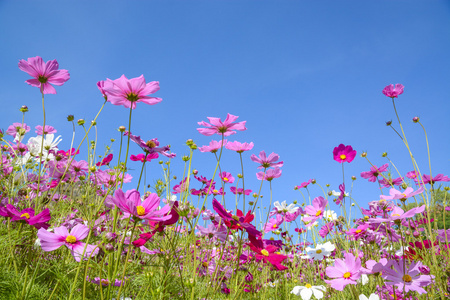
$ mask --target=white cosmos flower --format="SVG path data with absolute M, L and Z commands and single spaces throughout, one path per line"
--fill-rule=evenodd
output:
M 304 250 L 308 253 L 302 257 L 304 258 L 318 260 L 323 260 L 324 257 L 327 257 L 331 255 L 331 254 L 335 249 L 335 244 L 334 246 L 331 242 L 327 242 L 324 244 L 319 244 L 314 248 L 308 247 Z
M 332 195 L 335 197 L 339 197 L 341 194 L 341 192 L 338 192 L 334 190 L 332 190 Z M 344 193 L 345 197 L 348 197 L 349 195 L 349 193 L 345 192 Z
M 369 281 L 369 279 L 367 275 L 366 274 L 362 274 L 360 278 L 356 281 L 359 283 L 362 283 L 362 285 L 366 285 Z
M 374 293 L 372 293 L 369 297 L 368 299 L 364 294 L 362 294 L 359 296 L 359 300 L 380 300 L 380 299 L 378 295 Z
M 275 207 L 276 207 L 279 212 L 283 212 L 294 213 L 298 210 L 298 207 L 295 207 L 295 204 L 290 204 L 288 207 L 285 200 L 280 205 L 279 201 L 277 201 L 273 203 Z
M 306 286 L 298 286 L 294 287 L 291 293 L 297 295 L 297 296 L 301 296 L 302 300 L 309 300 L 313 294 L 318 299 L 322 299 L 324 295 L 323 293 L 324 291 L 325 293 L 326 289 L 323 285 L 317 286 L 313 286 L 309 284 L 304 285 Z
M 323 214 L 323 218 L 328 222 L 330 222 L 336 220 L 337 220 L 337 215 L 335 211 L 331 210 L 326 210 Z
M 51 150 L 58 150 L 57 146 L 62 140 L 61 141 L 61 136 L 59 136 L 55 139 L 53 134 L 47 134 L 44 139 L 43 150 L 44 158 L 46 153 L 47 153 Z M 27 145 L 28 148 L 31 155 L 36 156 L 40 153 L 41 149 L 42 140 L 42 136 L 38 136 L 36 137 L 32 137 L 28 140 Z

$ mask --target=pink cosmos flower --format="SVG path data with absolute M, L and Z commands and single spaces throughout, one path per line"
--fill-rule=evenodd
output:
M 108 155 L 102 159 L 102 161 L 96 163 L 96 166 L 101 166 L 109 164 L 112 160 L 113 159 L 113 155 L 112 153 Z
M 230 183 L 230 184 L 234 182 L 235 178 L 231 175 L 232 174 L 224 171 L 218 175 L 220 176 L 220 177 L 224 183 Z
M 396 83 L 395 88 L 393 84 L 390 84 L 383 89 L 382 93 L 388 97 L 392 98 L 397 98 L 398 96 L 398 95 L 402 94 L 404 90 L 404 86 L 401 84 L 397 84 Z
M 388 200 L 392 200 L 397 199 L 404 201 L 408 198 L 412 197 L 423 192 L 425 188 L 421 187 L 416 191 L 414 191 L 412 187 L 408 187 L 402 192 L 397 190 L 393 188 L 391 188 L 389 192 L 390 196 L 384 195 L 380 195 L 380 199 Z
M 399 177 L 394 179 L 392 178 L 386 178 L 388 179 L 382 178 L 384 179 L 379 180 L 379 182 L 382 186 L 386 188 L 391 187 L 395 185 L 399 186 L 400 185 L 403 183 L 403 177 Z
M 264 228 L 264 232 L 266 233 L 271 231 L 279 229 L 281 224 L 284 222 L 284 216 L 280 214 L 277 214 L 275 218 L 271 218 L 266 224 Z
M 345 146 L 344 144 L 340 144 L 339 146 L 334 148 L 333 152 L 333 156 L 334 160 L 340 163 L 347 162 L 349 163 L 353 161 L 355 157 L 357 152 L 349 145 Z
M 86 238 L 89 232 L 89 227 L 82 224 L 77 224 L 79 225 L 74 226 L 70 232 L 70 234 L 68 230 L 65 226 L 61 226 L 54 229 L 54 233 L 48 231 L 42 228 L 38 230 L 37 236 L 39 238 L 42 250 L 47 252 L 56 250 L 57 249 L 64 245 L 69 248 L 75 260 L 78 262 L 80 261 L 84 250 L 84 257 L 94 256 L 98 253 L 99 249 L 97 246 L 91 245 L 87 245 L 81 242 L 82 239 Z
M 319 235 L 323 238 L 324 238 L 333 230 L 334 226 L 334 221 L 331 221 L 322 226 L 320 230 L 319 231 Z
M 406 212 L 398 206 L 394 206 L 389 217 L 387 218 L 371 218 L 367 221 L 370 223 L 393 222 L 394 222 L 398 223 L 407 218 L 412 218 L 415 214 L 423 212 L 425 209 L 425 205 L 421 205 L 423 206 L 413 208 Z
M 287 256 L 274 253 L 278 251 L 278 247 L 271 245 L 264 245 L 262 239 L 257 239 L 256 237 L 249 234 L 250 243 L 247 244 L 252 251 L 256 253 L 255 258 L 267 262 L 271 263 L 277 270 L 284 270 L 289 269 L 281 264 L 284 260 L 288 258 Z
M 432 177 L 429 175 L 424 174 L 422 177 L 423 179 L 423 183 L 426 184 L 434 184 L 435 182 L 442 181 L 446 182 L 450 181 L 450 179 L 448 176 L 441 174 L 439 174 L 434 177 Z
M 370 166 L 370 171 L 360 173 L 361 177 L 369 180 L 369 182 L 375 182 L 380 174 L 383 172 L 387 171 L 389 164 L 385 164 L 378 168 L 375 164 L 371 168 Z
M 309 205 L 305 207 L 305 213 L 309 215 L 308 217 L 304 217 L 303 219 L 304 221 L 314 223 L 318 218 L 322 219 L 323 218 L 323 214 L 325 209 L 328 204 L 328 200 L 324 199 L 324 198 L 320 196 L 315 198 L 314 198 L 312 202 L 313 205 Z
M 158 153 L 154 153 L 146 155 L 144 154 L 132 155 L 130 156 L 130 160 L 134 161 L 149 162 L 153 159 L 155 159 L 159 157 Z
M 28 84 L 35 87 L 39 87 L 43 94 L 56 94 L 56 90 L 51 84 L 55 85 L 60 86 L 70 79 L 70 76 L 67 70 L 63 69 L 59 70 L 58 71 L 59 65 L 55 58 L 55 60 L 50 60 L 45 63 L 41 57 L 38 56 L 30 58 L 26 61 L 22 59 L 19 63 L 19 69 L 27 73 L 34 78 L 24 81 Z
M 238 153 L 243 153 L 244 151 L 248 151 L 252 149 L 253 149 L 254 145 L 253 142 L 247 143 L 241 143 L 237 141 L 233 141 L 235 142 L 229 142 L 225 145 L 226 149 L 230 150 L 235 151 Z
M 366 233 L 366 231 L 369 227 L 369 223 L 363 223 L 356 228 L 352 228 L 348 231 L 345 232 L 346 234 L 354 240 L 356 240 Z
M 304 188 L 306 188 L 312 181 L 312 179 L 311 179 L 306 182 L 301 183 L 299 186 L 296 186 L 297 189 Z
M 252 161 L 262 164 L 257 168 L 260 169 L 272 167 L 282 167 L 283 165 L 283 161 L 277 162 L 275 162 L 279 159 L 279 155 L 273 152 L 267 157 L 265 151 L 261 151 L 258 158 L 255 154 L 252 154 L 250 158 Z
M 28 126 L 24 123 L 13 123 L 13 124 L 9 126 L 5 133 L 8 135 L 15 136 L 18 134 L 24 135 L 26 133 L 30 131 L 30 126 Z M 21 132 L 22 130 L 22 134 Z
M 45 129 L 44 131 L 42 125 L 38 125 L 34 128 L 36 129 L 35 133 L 39 135 L 48 134 L 54 134 L 58 131 L 55 128 L 49 125 L 45 125 Z
M 407 268 L 403 268 L 404 263 L 402 259 L 399 261 L 393 261 L 392 263 L 393 269 L 387 268 L 383 269 L 382 273 L 382 277 L 386 280 L 386 284 L 396 286 L 400 290 L 404 290 L 405 292 L 414 291 L 423 294 L 427 293 L 423 288 L 423 287 L 431 284 L 432 279 L 435 276 L 425 275 L 420 275 L 420 269 L 423 265 L 420 261 L 416 262 L 412 262 Z M 409 261 L 405 263 L 408 265 Z
M 209 224 L 207 228 L 205 228 L 199 225 L 196 226 L 196 229 L 198 229 L 201 235 L 207 236 L 210 238 L 217 237 L 215 238 L 219 239 L 223 241 L 227 241 L 226 240 L 228 233 L 226 228 L 222 226 L 219 228 L 218 228 L 213 224 Z
M 237 120 L 238 116 L 235 116 L 228 113 L 226 119 L 222 122 L 219 118 L 211 117 L 207 117 L 211 124 L 203 121 L 199 122 L 198 121 L 198 125 L 207 127 L 205 128 L 197 128 L 198 132 L 204 135 L 209 136 L 216 134 L 227 136 L 231 135 L 236 133 L 236 130 L 243 131 L 247 129 L 245 126 L 246 121 L 239 122 L 233 123 Z
M 114 197 L 111 200 L 124 214 L 127 218 L 131 215 L 136 219 L 144 219 L 150 221 L 164 221 L 170 219 L 171 215 L 166 215 L 170 210 L 172 208 L 168 205 L 164 206 L 161 210 L 157 210 L 160 203 L 160 199 L 156 193 L 152 193 L 143 201 L 141 201 L 140 192 L 134 189 L 124 193 L 121 188 L 115 191 Z
M 147 96 L 156 92 L 160 89 L 158 81 L 152 81 L 147 84 L 143 75 L 135 78 L 129 79 L 122 75 L 121 77 L 115 80 L 106 79 L 108 82 L 113 84 L 104 84 L 103 89 L 104 92 L 107 97 L 107 101 L 115 105 L 122 105 L 127 108 L 135 109 L 138 102 L 142 102 L 151 105 L 157 104 L 163 100 L 160 98 Z
M 330 284 L 332 288 L 341 291 L 345 288 L 346 285 L 351 284 L 356 285 L 358 280 L 361 276 L 361 262 L 360 258 L 356 258 L 352 253 L 347 253 L 347 251 L 344 255 L 344 260 L 337 258 L 334 266 L 330 266 L 326 268 L 326 275 L 331 278 L 336 278 L 332 280 L 325 280 L 326 283 Z
M 157 138 L 151 139 L 146 142 L 139 136 L 134 135 L 127 131 L 123 135 L 126 136 L 130 135 L 130 139 L 143 149 L 142 150 L 148 154 L 157 153 L 161 154 L 169 158 L 173 158 L 177 155 L 174 153 L 169 153 L 170 149 L 169 145 L 161 147 L 159 147 L 160 143 Z
M 271 181 L 275 178 L 279 178 L 281 176 L 282 172 L 282 171 L 280 168 L 276 167 L 273 169 L 269 169 L 265 171 L 267 172 L 260 172 L 256 173 L 256 176 L 258 180 L 262 180 Z
M 237 188 L 233 186 L 229 188 L 231 189 L 230 190 L 233 194 L 237 195 L 235 194 L 243 195 L 241 194 L 249 195 L 253 191 L 250 189 L 245 190 L 242 188 Z
M 416 171 L 411 171 L 407 173 L 406 176 L 408 178 L 412 179 L 417 182 L 417 179 L 418 175 Z
M 222 140 L 218 141 L 216 141 L 212 140 L 209 145 L 206 145 L 198 148 L 200 152 L 207 152 L 216 153 L 220 148 L 228 142 L 226 141 L 228 140 L 224 139 L 222 144 Z

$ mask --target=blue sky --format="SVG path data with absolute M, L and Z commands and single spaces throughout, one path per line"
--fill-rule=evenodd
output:
M 144 75 L 147 81 L 158 80 L 162 88 L 156 95 L 164 100 L 155 106 L 140 104 L 133 112 L 132 131 L 146 139 L 158 137 L 162 144 L 170 144 L 179 157 L 171 163 L 180 180 L 184 166 L 181 157 L 189 151 L 183 144 L 190 137 L 200 146 L 208 144 L 211 139 L 196 132 L 197 122 L 211 116 L 223 118 L 229 113 L 240 116 L 239 120 L 246 120 L 248 130 L 232 136 L 228 139 L 256 143 L 253 151 L 244 155 L 246 170 L 246 186 L 254 190 L 260 186 L 255 176 L 257 164 L 250 161 L 249 156 L 262 150 L 278 153 L 284 162 L 282 177 L 273 181 L 273 201 L 302 201 L 302 195 L 292 187 L 313 177 L 322 185 L 331 184 L 331 189 L 337 189 L 342 180 L 341 165 L 332 160 L 332 149 L 341 143 L 352 146 L 359 152 L 352 164 L 345 164 L 347 183 L 353 174 L 358 177 L 353 187 L 354 198 L 362 206 L 380 197 L 377 187 L 358 176 L 371 166 L 358 154 L 366 150 L 371 161 L 378 166 L 388 162 L 380 156 L 385 150 L 402 174 L 413 169 L 407 151 L 398 137 L 384 122 L 391 119 L 398 130 L 391 101 L 380 92 L 389 83 L 402 83 L 406 90 L 396 101 L 406 134 L 422 172 L 429 174 L 425 138 L 420 126 L 411 122 L 412 117 L 419 116 L 427 130 L 431 149 L 433 174 L 443 173 L 449 175 L 450 142 L 448 138 L 450 89 L 448 83 L 450 75 L 450 4 L 446 1 L 155 1 L 82 1 L 75 3 L 56 1 L 0 1 L 0 66 L 1 70 L 0 97 L 2 104 L 2 128 L 21 120 L 20 105 L 27 105 L 30 109 L 25 122 L 33 127 L 43 122 L 39 90 L 24 83 L 30 77 L 16 67 L 19 60 L 38 55 L 45 60 L 57 59 L 61 68 L 69 70 L 71 78 L 64 86 L 56 88 L 58 94 L 46 96 L 47 121 L 64 137 L 60 148 L 68 149 L 73 129 L 65 117 L 71 113 L 77 118 L 93 119 L 103 101 L 95 83 L 100 80 L 117 78 L 124 74 L 129 78 Z M 117 127 L 128 124 L 128 109 L 108 104 L 98 119 L 99 151 L 113 138 L 118 138 Z M 195 152 L 193 165 L 203 176 L 211 177 L 215 164 L 212 154 Z M 240 168 L 237 154 L 225 152 L 222 169 L 236 174 Z M 160 166 L 153 162 L 147 169 L 148 178 L 161 178 Z M 312 197 L 321 195 L 321 190 L 315 185 L 310 190 Z M 267 185 L 263 190 L 265 205 L 269 201 Z M 82 138 L 81 128 L 77 127 L 77 142 Z M 133 147 L 130 153 L 137 154 L 139 148 Z M 140 169 L 135 162 L 130 168 Z M 119 150 L 116 142 L 114 154 Z

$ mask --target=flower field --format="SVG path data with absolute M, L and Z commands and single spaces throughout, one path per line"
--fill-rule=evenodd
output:
M 342 181 L 337 192 L 310 179 L 293 187 L 303 196 L 304 202 L 275 201 L 272 197 L 272 181 L 283 180 L 283 162 L 277 153 L 253 152 L 254 143 L 232 139 L 246 129 L 246 122 L 229 113 L 224 118 L 210 117 L 195 124 L 198 134 L 214 138 L 208 145 L 199 146 L 191 138 L 184 143 L 189 155 L 177 156 L 171 149 L 133 126 L 133 111 L 144 105 L 155 105 L 164 100 L 152 95 L 160 89 L 158 81 L 147 82 L 143 76 L 129 79 L 123 75 L 116 80 L 107 79 L 97 82 L 99 100 L 105 99 L 90 123 L 68 115 L 69 126 L 82 127 L 84 136 L 80 143 L 64 148 L 60 146 L 61 138 L 45 114 L 45 95 L 57 93 L 70 78 L 69 70 L 61 69 L 56 60 L 45 61 L 39 56 L 20 61 L 18 66 L 42 103 L 42 124 L 27 124 L 28 107 L 20 107 L 23 117 L 1 131 L 0 248 L 3 254 L 0 258 L 0 299 L 318 299 L 449 299 L 450 246 L 446 221 L 449 215 L 447 175 L 434 173 L 429 162 L 416 162 L 396 109 L 396 102 L 405 92 L 402 84 L 387 85 L 379 95 L 391 102 L 397 119 L 386 123 L 396 133 L 411 159 L 411 171 L 401 174 L 392 162 L 377 166 L 370 161 L 366 152 L 357 153 L 351 145 L 340 144 L 329 151 L 338 169 L 342 169 Z M 105 105 L 124 106 L 124 114 L 129 114 L 128 125 L 119 127 L 120 141 L 104 151 L 98 148 L 92 134 Z M 346 175 L 345 168 L 358 155 L 367 160 L 367 169 L 360 171 L 359 180 L 368 180 L 379 193 L 379 199 L 360 206 L 352 196 L 352 188 L 357 177 Z M 214 155 L 216 162 L 206 174 L 198 172 L 192 157 Z M 155 183 L 149 187 L 143 175 L 150 164 L 161 166 L 161 173 L 152 179 Z M 242 171 L 232 175 L 223 161 L 225 156 L 234 158 Z M 255 175 L 261 184 L 257 187 L 247 187 L 245 179 Z M 183 174 L 173 174 L 171 164 L 184 165 Z M 427 133 L 419 118 L 411 120 L 422 128 L 428 145 Z M 308 190 L 314 184 L 322 193 L 314 194 Z M 138 177 L 132 178 L 130 168 L 137 169 Z M 264 187 L 271 192 L 263 198 L 261 192 Z M 269 204 L 266 210 L 260 205 L 262 201 Z

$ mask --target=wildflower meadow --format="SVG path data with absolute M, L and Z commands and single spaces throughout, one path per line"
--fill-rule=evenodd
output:
M 148 136 L 146 131 L 133 126 L 133 112 L 147 105 L 157 105 L 164 99 L 153 96 L 160 88 L 159 81 L 148 81 L 145 77 L 106 79 L 97 82 L 99 102 L 87 108 L 91 121 L 67 116 L 67 124 L 73 129 L 74 135 L 61 137 L 46 114 L 46 96 L 58 93 L 71 78 L 69 65 L 60 66 L 56 59 L 47 61 L 38 56 L 21 59 L 18 64 L 26 83 L 23 88 L 34 88 L 36 100 L 42 102 L 42 112 L 29 112 L 27 105 L 5 113 L 18 115 L 17 120 L 1 131 L 0 248 L 0 299 L 331 299 L 448 299 L 450 282 L 449 177 L 432 170 L 430 161 L 416 161 L 396 107 L 397 101 L 408 97 L 407 88 L 398 83 L 379 87 L 379 101 L 389 101 L 396 118 L 386 123 L 410 157 L 410 170 L 405 173 L 399 171 L 385 152 L 382 156 L 389 162 L 382 164 L 372 161 L 366 152 L 358 152 L 351 145 L 339 144 L 329 150 L 330 155 L 324 159 L 333 160 L 342 177 L 338 192 L 319 182 L 319 178 L 306 180 L 293 187 L 303 201 L 280 201 L 272 197 L 272 182 L 283 180 L 283 159 L 276 153 L 267 151 L 254 152 L 254 142 L 240 140 L 239 133 L 247 130 L 247 122 L 232 112 L 218 116 L 206 116 L 196 124 L 185 124 L 197 128 L 199 140 L 204 135 L 212 140 L 206 145 L 198 145 L 195 138 L 187 139 L 184 146 L 189 155 L 178 155 L 171 151 L 170 137 Z M 104 107 L 118 105 L 128 117 L 128 124 L 117 128 L 119 138 L 107 148 L 99 147 L 96 141 L 97 119 Z M 371 182 L 380 199 L 365 204 L 352 196 L 352 187 L 362 180 Z M 360 176 L 349 176 L 345 170 L 357 156 L 367 160 L 367 167 L 359 171 Z M 215 161 L 207 171 L 198 172 L 195 160 L 213 156 Z M 411 119 L 419 129 L 430 152 L 426 127 L 417 116 Z M 40 124 L 30 124 L 27 117 L 32 113 L 41 115 Z M 160 165 L 160 172 L 146 173 L 148 165 Z M 258 186 L 249 186 L 247 178 L 257 176 Z M 239 174 L 230 172 L 229 161 L 240 168 Z M 172 172 L 173 164 L 181 166 L 182 174 Z M 78 143 L 73 137 L 81 132 L 82 137 Z M 62 146 L 62 138 L 71 143 Z

